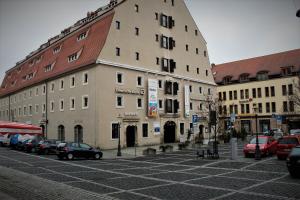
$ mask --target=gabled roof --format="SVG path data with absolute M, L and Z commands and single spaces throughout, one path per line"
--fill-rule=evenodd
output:
M 46 48 L 33 55 L 32 57 L 28 56 L 26 61 L 16 65 L 15 67 L 6 72 L 6 74 L 0 89 L 0 96 L 4 96 L 22 89 L 29 86 L 42 82 L 46 80 L 80 68 L 89 65 L 96 63 L 96 61 L 104 45 L 110 28 L 114 13 L 113 10 L 101 18 L 91 22 L 67 36 L 57 41 Z M 78 52 L 78 59 L 68 63 L 68 57 Z M 77 37 L 83 32 L 87 32 L 87 37 L 77 42 Z M 54 53 L 53 50 L 60 45 L 61 49 L 58 53 Z M 45 67 L 51 65 L 52 65 L 53 69 L 46 72 Z M 41 57 L 40 61 L 33 64 L 31 64 L 32 60 L 37 60 Z
M 258 72 L 267 71 L 269 75 L 281 75 L 281 68 L 284 67 L 293 66 L 293 72 L 300 72 L 300 49 L 296 49 L 294 50 L 288 51 L 269 55 L 258 57 L 242 60 L 227 63 L 216 65 L 212 68 L 212 72 L 213 72 L 216 83 L 221 83 L 224 77 L 228 76 L 232 77 L 231 81 L 239 80 L 241 74 L 249 74 L 249 78 L 255 78 Z

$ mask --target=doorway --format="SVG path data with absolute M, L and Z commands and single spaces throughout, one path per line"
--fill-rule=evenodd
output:
M 176 123 L 172 121 L 169 121 L 165 123 L 164 128 L 164 143 L 173 143 L 175 142 L 176 130 Z
M 127 147 L 133 147 L 135 146 L 136 138 L 136 133 L 137 127 L 135 126 L 127 126 L 126 131 L 126 141 Z

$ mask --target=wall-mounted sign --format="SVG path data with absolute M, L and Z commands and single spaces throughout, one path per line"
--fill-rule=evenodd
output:
M 185 105 L 184 103 L 185 107 L 185 117 L 189 117 L 190 115 L 190 96 L 189 85 L 185 85 L 184 90 L 185 94 L 184 98 L 185 96 Z
M 151 117 L 157 117 L 158 113 L 158 81 L 154 79 L 148 79 L 148 116 Z
M 140 90 L 134 89 L 130 89 L 116 88 L 115 91 L 116 93 L 127 94 L 139 95 L 143 95 L 145 94 L 145 90 L 143 89 L 138 89 Z
M 160 133 L 160 122 L 153 122 L 154 134 L 155 135 L 159 135 Z
M 124 117 L 135 117 L 139 115 L 135 112 L 125 112 L 124 115 Z

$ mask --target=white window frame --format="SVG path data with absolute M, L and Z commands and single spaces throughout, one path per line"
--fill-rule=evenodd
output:
M 62 113 L 64 111 L 65 105 L 64 99 L 60 99 L 59 104 L 59 109 Z M 63 109 L 61 106 L 61 102 L 63 102 Z
M 82 77 L 82 84 L 84 85 L 88 85 L 89 79 L 89 74 L 86 70 L 86 72 L 83 72 Z M 87 82 L 85 82 L 85 75 L 87 75 Z
M 33 114 L 33 109 L 32 104 L 29 104 L 28 107 L 28 116 L 32 116 Z M 31 108 L 31 109 L 30 110 L 30 108 Z
M 25 106 L 23 106 L 23 116 L 27 116 L 27 107 Z
M 35 96 L 39 96 L 39 87 L 36 87 L 35 90 Z
M 71 76 L 70 77 L 70 88 L 75 88 L 76 86 L 76 77 L 77 76 L 73 75 Z M 74 77 L 74 85 L 72 85 L 72 80 Z
M 44 102 L 42 105 L 42 113 L 46 113 L 46 104 Z
M 62 91 L 63 91 L 65 87 L 65 83 L 64 79 L 60 79 L 59 82 L 59 90 Z M 61 84 L 63 81 L 63 87 L 61 87 L 62 85 Z
M 22 113 L 22 107 L 20 105 L 18 108 L 18 116 L 21 117 Z
M 142 97 L 137 97 L 136 100 L 136 107 L 139 111 L 140 110 L 144 108 L 144 102 Z M 138 106 L 138 99 L 141 99 L 141 107 Z
M 82 95 L 82 109 L 88 109 L 89 107 L 89 96 L 87 95 Z M 88 99 L 87 106 L 84 106 L 84 99 L 87 98 Z
M 47 90 L 45 83 L 42 87 L 42 95 L 45 95 L 46 94 L 46 90 Z
M 125 103 L 124 96 L 122 95 L 116 95 L 115 102 L 116 108 L 124 108 Z M 118 97 L 121 97 L 122 98 L 122 102 L 121 100 L 122 104 L 120 107 L 118 104 Z
M 52 112 L 54 112 L 54 108 L 55 106 L 54 101 L 50 101 L 50 112 L 54 113 Z M 53 106 L 52 107 L 52 105 L 53 105 Z
M 120 85 L 124 85 L 125 79 L 124 81 L 125 77 L 123 72 L 121 72 L 117 71 L 116 74 L 116 84 Z M 122 80 L 119 84 L 118 79 L 118 75 L 121 74 L 122 76 Z
M 39 112 L 39 104 L 35 104 L 35 113 L 38 114 Z
M 158 99 L 158 110 L 164 110 L 164 103 L 163 99 Z M 162 101 L 162 107 L 160 109 L 159 105 L 159 101 Z
M 55 82 L 51 82 L 50 85 L 50 93 L 54 93 L 55 87 Z
M 31 88 L 29 91 L 29 99 L 31 99 L 33 95 L 33 92 Z
M 144 87 L 144 77 L 139 75 L 137 76 L 136 77 L 136 87 L 140 87 L 138 88 Z M 139 76 L 141 79 L 141 85 L 138 85 L 138 80 Z
M 75 109 L 76 111 L 76 101 L 75 97 L 70 97 L 70 110 L 74 111 Z M 74 107 L 72 107 L 72 100 L 74 100 Z

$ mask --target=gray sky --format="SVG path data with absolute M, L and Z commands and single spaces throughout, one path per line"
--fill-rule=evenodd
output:
M 293 49 L 300 48 L 300 18 L 296 18 L 296 8 L 300 10 L 300 0 L 185 0 L 190 11 L 201 32 L 204 36 L 208 44 L 208 50 L 211 62 L 216 64 L 274 53 Z M 36 50 L 39 46 L 50 38 L 60 33 L 60 31 L 66 28 L 85 16 L 88 11 L 92 11 L 108 3 L 110 0 L 0 0 L 0 81 L 1 83 L 6 70 L 16 65 L 15 63 L 26 57 L 31 51 Z

